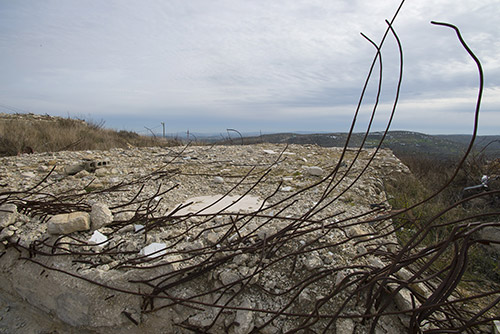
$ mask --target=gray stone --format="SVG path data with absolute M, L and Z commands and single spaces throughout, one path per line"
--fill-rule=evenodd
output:
M 336 333 L 349 334 L 350 334 L 354 333 L 355 327 L 354 321 L 352 319 L 346 318 L 338 318 L 336 322 Z
M 402 287 L 394 297 L 394 301 L 399 310 L 402 311 L 410 310 L 414 308 L 413 303 L 414 300 L 416 307 L 420 307 L 420 304 L 416 298 L 413 298 L 412 293 L 407 289 Z
M 74 212 L 67 214 L 59 214 L 52 217 L 50 219 L 47 226 L 47 230 L 49 234 L 69 234 L 78 231 L 86 231 L 90 229 L 90 215 L 85 212 Z
M 10 225 L 15 223 L 15 220 L 17 216 L 17 206 L 14 204 L 5 204 L 1 206 L 0 207 L 0 228 L 4 228 Z
M 219 278 L 224 285 L 228 285 L 239 280 L 240 278 L 240 277 L 236 272 L 229 270 L 220 273 Z
M 206 240 L 211 244 L 213 245 L 214 244 L 219 240 L 219 237 L 215 232 L 211 231 L 209 232 L 208 232 L 206 236 Z
M 307 167 L 305 168 L 306 172 L 307 173 L 312 176 L 322 176 L 324 172 L 323 169 L 317 166 L 310 166 L 312 167 Z
M 57 296 L 56 303 L 57 307 L 56 309 L 57 315 L 60 319 L 69 324 L 73 326 L 79 326 L 86 325 L 89 321 L 89 308 L 90 303 L 88 299 L 84 294 L 74 293 L 65 293 Z
M 0 233 L 0 241 L 6 240 L 7 239 L 13 236 L 15 232 L 12 230 L 8 228 L 4 228 Z
M 82 164 L 74 164 L 72 165 L 66 166 L 64 169 L 64 173 L 67 175 L 74 175 L 85 169 L 85 166 Z
M 316 254 L 308 254 L 308 255 L 304 260 L 304 264 L 307 269 L 307 270 L 311 270 L 315 269 L 320 268 L 324 265 L 323 262 L 320 257 Z
M 90 216 L 91 224 L 91 229 L 94 230 L 101 228 L 101 227 L 109 225 L 113 220 L 113 216 L 107 205 L 103 203 L 96 203 L 92 205 Z
M 246 310 L 237 310 L 234 325 L 232 328 L 235 334 L 246 334 L 250 333 L 253 329 L 255 325 L 254 320 L 254 315 L 252 311 Z M 254 306 L 246 299 L 239 307 L 246 308 L 253 308 Z
M 212 323 L 213 319 L 212 319 L 205 314 L 203 313 L 198 313 L 188 319 L 188 323 L 194 326 L 201 328 L 208 326 Z
M 120 212 L 115 215 L 114 214 L 114 218 L 118 221 L 127 221 L 134 217 L 134 212 L 126 211 L 124 212 Z
M 25 172 L 20 175 L 24 178 L 32 178 L 36 177 L 36 174 L 32 172 Z

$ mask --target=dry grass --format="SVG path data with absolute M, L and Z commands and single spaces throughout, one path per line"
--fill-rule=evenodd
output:
M 103 128 L 103 123 L 87 122 L 76 119 L 54 117 L 49 119 L 31 119 L 27 117 L 11 117 L 0 120 L 0 156 L 9 156 L 31 151 L 40 152 L 70 150 L 104 150 L 117 147 L 124 148 L 132 146 L 140 147 L 151 146 L 173 146 L 182 144 L 178 141 L 142 136 L 130 131 L 117 131 Z

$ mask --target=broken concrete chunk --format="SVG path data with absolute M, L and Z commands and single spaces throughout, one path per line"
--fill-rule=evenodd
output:
M 263 204 L 265 202 L 258 197 L 249 195 L 240 196 L 211 195 L 213 196 L 203 196 L 192 198 L 183 204 L 184 207 L 174 214 L 181 216 L 191 213 L 212 214 L 217 214 L 222 210 L 226 212 L 238 213 L 241 212 L 251 212 L 259 209 Z
M 188 319 L 188 322 L 189 324 L 199 328 L 205 327 L 210 325 L 213 321 L 214 320 L 210 318 L 212 317 L 207 316 L 207 314 L 202 313 L 198 313 Z
M 355 325 L 353 320 L 348 318 L 338 318 L 336 322 L 336 332 L 339 333 L 343 333 L 350 334 L 354 333 L 355 329 Z
M 236 334 L 246 334 L 250 333 L 253 329 L 255 325 L 254 320 L 254 312 L 247 310 L 237 310 L 234 325 L 231 329 Z M 246 308 L 250 309 L 254 307 L 247 299 L 239 306 L 242 308 Z
M 0 232 L 0 241 L 2 241 L 11 237 L 16 233 L 13 230 L 6 228 Z
M 1 206 L 0 207 L 0 228 L 4 228 L 14 223 L 18 213 L 17 210 L 17 206 L 14 204 L 5 204 Z
M 229 270 L 221 272 L 219 278 L 221 281 L 223 285 L 228 285 L 237 281 L 240 280 L 240 276 L 236 272 Z
M 75 165 L 70 165 L 65 167 L 64 169 L 64 173 L 67 175 L 74 175 L 78 173 L 83 170 L 85 170 L 85 166 L 82 164 L 73 164 Z
M 90 215 L 86 212 L 75 212 L 67 214 L 59 214 L 52 217 L 48 220 L 47 230 L 49 234 L 69 234 L 78 231 L 86 231 L 90 229 Z
M 110 224 L 113 220 L 113 216 L 110 210 L 106 204 L 102 203 L 96 203 L 92 205 L 90 216 L 92 230 L 96 230 L 102 227 Z
M 311 270 L 323 267 L 323 262 L 320 257 L 316 254 L 308 254 L 308 255 L 304 261 L 304 264 L 307 269 L 307 270 L 311 271 Z

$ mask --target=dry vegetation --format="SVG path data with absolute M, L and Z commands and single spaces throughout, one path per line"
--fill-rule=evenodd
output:
M 10 156 L 22 153 L 73 150 L 104 150 L 116 147 L 126 147 L 135 146 L 139 147 L 150 146 L 169 146 L 180 145 L 179 141 L 144 136 L 128 131 L 117 131 L 103 128 L 104 123 L 88 122 L 77 119 L 20 114 L 3 115 L 0 119 L 0 156 Z
M 442 214 L 443 211 L 470 195 L 464 192 L 465 187 L 479 184 L 482 175 L 496 176 L 500 170 L 492 168 L 487 162 L 484 156 L 476 156 L 472 155 L 450 185 L 424 205 L 418 206 L 408 211 L 394 219 L 394 223 L 401 228 L 398 232 L 398 238 L 403 243 L 409 240 L 425 224 L 431 221 L 434 227 L 423 243 L 428 245 L 445 240 L 454 226 L 453 222 L 470 221 L 468 222 L 489 221 L 493 220 L 499 204 L 498 195 L 484 196 L 474 200 L 470 200 Z M 400 156 L 401 160 L 409 167 L 413 174 L 409 176 L 399 177 L 386 185 L 391 204 L 394 210 L 405 209 L 424 200 L 440 189 L 452 176 L 459 160 L 442 160 L 420 156 Z M 481 245 L 475 245 L 469 252 L 469 262 L 464 277 L 464 282 L 474 282 L 482 284 L 500 284 L 500 270 L 498 254 Z M 440 270 L 439 266 L 448 262 L 448 257 L 452 254 L 444 254 L 441 261 L 435 263 L 434 270 Z M 489 183 L 490 192 L 499 189 L 497 180 Z

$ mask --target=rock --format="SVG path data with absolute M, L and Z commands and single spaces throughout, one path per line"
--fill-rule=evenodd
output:
M 0 229 L 4 228 L 10 225 L 15 223 L 15 220 L 18 214 L 17 210 L 17 206 L 14 204 L 5 204 L 0 206 Z
M 209 244 L 213 245 L 216 244 L 219 239 L 219 237 L 215 232 L 211 231 L 209 231 L 206 235 L 206 240 L 207 240 Z
M 305 167 L 305 172 L 312 176 L 322 176 L 324 172 L 323 169 L 317 166 L 313 166 L 309 167 Z
M 304 260 L 304 264 L 307 269 L 307 270 L 311 270 L 315 269 L 320 268 L 324 265 L 323 262 L 320 257 L 316 254 L 309 254 Z
M 212 319 L 205 314 L 203 313 L 198 313 L 188 319 L 188 323 L 196 327 L 201 328 L 208 326 L 212 323 L 213 319 Z
M 85 166 L 82 164 L 74 164 L 72 165 L 66 166 L 64 169 L 64 173 L 67 175 L 74 175 L 85 169 Z
M 410 310 L 414 308 L 413 303 L 414 301 L 416 306 L 417 307 L 421 306 L 417 299 L 413 297 L 412 293 L 407 289 L 402 287 L 394 297 L 394 301 L 396 305 L 400 311 L 405 311 Z
M 32 178 L 36 177 L 36 174 L 32 172 L 24 172 L 26 173 L 22 173 L 21 176 L 24 178 Z
M 83 178 L 91 175 L 88 171 L 84 170 L 83 170 L 79 172 L 74 176 L 78 178 Z
M 52 217 L 48 220 L 47 230 L 49 234 L 69 234 L 78 231 L 86 231 L 90 229 L 90 215 L 86 212 L 75 212 L 67 214 L 59 214 Z
M 236 272 L 229 270 L 220 273 L 219 278 L 224 285 L 228 285 L 241 279 L 240 278 L 240 277 Z
M 98 168 L 97 170 L 96 168 L 95 175 L 99 177 L 100 177 L 104 176 L 108 174 L 108 171 L 104 168 Z
M 6 240 L 7 239 L 13 236 L 15 232 L 13 230 L 6 228 L 0 232 L 0 241 Z
M 114 214 L 114 218 L 118 221 L 128 221 L 132 218 L 134 217 L 134 212 L 126 211 L 122 212 L 120 212 L 115 215 Z
M 308 289 L 304 289 L 304 290 L 300 292 L 298 299 L 300 304 L 303 305 L 309 305 L 314 302 L 315 302 L 314 298 L 311 295 L 309 290 Z
M 354 321 L 352 319 L 346 318 L 338 318 L 336 322 L 336 333 L 349 334 L 350 334 L 354 333 L 355 327 Z
M 113 216 L 107 205 L 103 203 L 96 203 L 92 205 L 90 216 L 91 224 L 91 229 L 94 230 L 101 228 L 101 227 L 109 225 L 113 220 Z
M 246 310 L 237 310 L 234 325 L 232 329 L 235 334 L 246 334 L 250 333 L 253 329 L 255 325 L 254 320 L 254 315 L 252 311 Z M 253 308 L 254 306 L 246 299 L 239 307 L 246 308 Z

